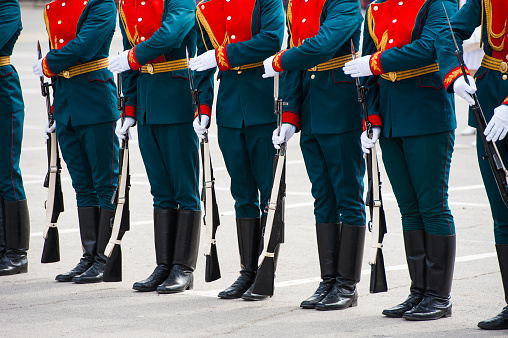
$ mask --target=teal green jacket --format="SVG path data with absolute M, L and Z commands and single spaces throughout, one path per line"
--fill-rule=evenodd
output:
M 262 79 L 263 70 L 262 61 L 280 51 L 284 33 L 284 12 L 281 0 L 253 0 L 237 1 L 229 3 L 227 8 L 223 8 L 224 0 L 208 0 L 199 4 L 197 13 L 196 28 L 200 37 L 197 42 L 199 55 L 209 50 L 215 49 L 218 57 L 219 69 L 218 77 L 220 81 L 216 103 L 216 121 L 219 126 L 233 128 L 272 123 L 276 121 L 273 106 L 273 79 Z M 201 91 L 200 100 L 202 112 L 210 116 L 214 97 L 214 75 L 216 68 L 201 72 L 195 72 L 195 85 Z M 258 64 L 256 67 L 245 69 L 235 69 L 235 67 Z M 219 52 L 223 55 L 224 64 L 220 63 Z
M 403 5 L 399 6 L 400 0 L 377 0 L 369 5 L 364 26 L 363 55 L 371 55 L 371 69 L 375 75 L 363 78 L 362 82 L 368 90 L 367 94 L 368 112 L 375 125 L 382 122 L 383 128 L 382 134 L 386 137 L 401 137 L 422 135 L 450 131 L 456 128 L 456 122 L 453 95 L 447 93 L 442 83 L 440 72 L 438 71 L 393 82 L 378 75 L 417 69 L 438 63 L 434 43 L 437 34 L 446 22 L 443 6 L 444 4 L 449 15 L 453 15 L 457 10 L 457 0 L 422 0 L 402 1 Z
M 43 61 L 46 75 L 53 75 L 62 72 L 70 67 L 96 60 L 107 58 L 116 23 L 116 8 L 113 0 L 89 0 L 84 8 L 78 7 L 78 2 L 67 2 L 60 0 L 56 0 L 45 6 L 45 21 L 52 48 Z M 57 122 L 67 125 L 77 126 L 116 121 L 120 115 L 116 105 L 116 88 L 112 73 L 106 68 L 68 78 L 55 76 L 51 79 L 54 84 L 54 117 Z M 63 36 L 70 36 L 74 38 L 60 48 L 57 42 L 63 43 L 63 40 L 58 40 Z M 78 13 L 82 11 L 80 17 L 73 17 L 72 13 Z
M 283 122 L 291 123 L 307 134 L 326 134 L 343 133 L 361 129 L 360 106 L 358 102 L 355 81 L 344 73 L 341 66 L 326 71 L 312 71 L 311 68 L 335 58 L 351 56 L 351 40 L 358 51 L 362 18 L 358 0 L 320 0 L 316 3 L 305 2 L 304 0 L 293 0 L 288 3 L 288 49 L 277 54 L 274 61 L 279 63 L 279 70 L 284 70 L 281 75 L 283 100 L 289 104 L 284 107 Z M 313 25 L 313 30 L 305 30 L 305 25 Z
M 164 6 L 158 7 L 161 2 L 153 2 L 137 0 L 126 0 L 120 4 L 119 9 L 124 48 L 130 51 L 135 58 L 137 67 L 152 63 L 181 60 L 186 60 L 186 47 L 189 51 L 189 55 L 195 55 L 196 33 L 193 28 L 195 20 L 195 2 L 191 0 L 168 0 L 163 2 Z M 127 115 L 135 117 L 140 124 L 166 124 L 191 123 L 194 118 L 187 68 L 179 70 L 152 74 L 142 73 L 138 70 L 129 70 L 122 73 L 123 92 L 128 99 L 126 111 Z M 140 6 L 142 1 L 145 7 Z
M 22 29 L 19 4 L 17 0 L 2 0 L 0 3 L 0 56 L 11 56 L 15 44 Z M 10 114 L 24 109 L 24 104 L 18 74 L 14 66 L 10 65 L 0 66 L 0 114 Z
M 470 37 L 475 29 L 483 23 L 482 30 L 482 45 L 486 55 L 508 62 L 508 42 L 507 31 L 501 38 L 494 38 L 491 33 L 499 33 L 505 25 L 508 18 L 508 2 L 504 0 L 492 0 L 492 12 L 484 7 L 482 12 L 482 6 L 488 6 L 488 2 L 480 0 L 469 0 L 451 19 L 451 24 L 458 46 L 462 51 L 462 42 Z M 480 66 L 475 75 L 478 95 L 486 121 L 490 120 L 493 115 L 494 108 L 502 104 L 508 104 L 508 73 L 490 69 Z M 438 35 L 435 43 L 440 65 L 444 78 L 444 83 L 449 92 L 453 92 L 453 84 L 456 78 L 462 75 L 457 58 L 454 53 L 456 49 L 448 25 L 445 25 Z M 469 125 L 476 127 L 474 116 L 470 110 L 469 119 Z M 494 29 L 489 33 L 489 25 Z

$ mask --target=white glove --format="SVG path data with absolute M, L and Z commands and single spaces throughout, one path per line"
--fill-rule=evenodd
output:
M 56 127 L 56 121 L 53 121 L 53 124 L 50 126 L 48 121 L 44 129 L 44 131 L 43 136 L 47 143 L 47 140 L 49 140 L 50 136 L 48 135 L 55 131 Z
M 204 71 L 212 68 L 217 67 L 217 62 L 216 57 L 215 50 L 210 50 L 190 60 L 189 65 L 191 69 L 191 70 L 200 71 Z
M 344 73 L 354 78 L 368 76 L 373 75 L 372 71 L 370 67 L 370 61 L 371 55 L 367 55 L 360 58 L 347 62 L 343 68 Z
M 199 122 L 199 118 L 198 116 L 194 119 L 193 124 L 194 129 L 199 139 L 204 139 L 204 135 L 207 129 L 208 124 L 210 119 L 208 115 L 202 114 L 201 117 L 201 123 Z
M 373 126 L 372 129 L 372 138 L 369 138 L 366 130 L 362 133 L 361 137 L 361 141 L 362 151 L 366 154 L 370 153 L 369 149 L 374 147 L 375 144 L 379 138 L 381 130 L 381 127 L 377 126 Z
M 508 131 L 508 105 L 501 105 L 494 109 L 494 114 L 487 126 L 484 132 L 486 136 L 487 141 L 497 142 L 496 141 L 504 139 Z
M 32 67 L 33 73 L 38 76 L 40 77 L 44 76 L 42 64 L 43 59 L 42 58 L 37 61 L 36 62 Z
M 131 69 L 130 64 L 129 66 L 128 55 L 130 50 L 127 50 L 116 56 L 109 57 L 109 63 L 108 68 L 111 72 L 120 73 Z
M 117 136 L 120 140 L 124 140 L 125 138 L 125 134 L 128 134 L 129 139 L 131 139 L 131 137 L 129 129 L 131 127 L 135 124 L 136 120 L 130 116 L 126 116 L 122 125 L 122 118 L 118 119 L 116 126 L 115 132 Z
M 463 76 L 461 76 L 455 80 L 453 87 L 454 92 L 468 102 L 471 106 L 475 104 L 475 100 L 470 96 L 475 93 L 477 89 L 476 86 L 474 78 L 469 75 L 467 75 L 470 85 L 467 84 Z
M 296 130 L 295 126 L 289 123 L 283 123 L 281 126 L 280 131 L 280 135 L 279 133 L 279 129 L 277 128 L 273 131 L 272 138 L 272 142 L 274 146 L 275 149 L 280 149 L 280 145 L 284 142 L 288 142 L 291 137 L 292 137 Z
M 262 76 L 263 78 L 267 78 L 274 77 L 278 72 L 275 71 L 273 67 L 273 60 L 275 56 L 271 56 L 263 61 L 264 69 L 264 73 Z

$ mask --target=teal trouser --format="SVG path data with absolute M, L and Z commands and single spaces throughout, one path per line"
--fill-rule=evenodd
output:
M 63 159 L 66 163 L 75 190 L 78 207 L 88 207 L 99 206 L 105 209 L 114 210 L 115 206 L 110 202 L 117 185 L 118 175 L 118 161 L 119 143 L 115 133 L 115 122 L 108 122 L 82 126 L 69 126 L 56 122 L 56 131 Z
M 419 136 L 389 138 L 381 137 L 380 141 L 382 153 L 383 162 L 396 198 L 402 218 L 403 231 L 422 230 L 435 235 L 455 235 L 454 219 L 448 206 L 448 182 L 455 135 L 453 131 Z
M 138 123 L 138 132 L 139 146 L 151 188 L 154 208 L 167 208 L 189 210 L 195 211 L 200 210 L 199 189 L 198 176 L 199 178 L 198 140 L 191 123 L 178 124 L 144 125 Z
M 265 207 L 270 196 L 273 179 L 273 162 L 276 151 L 272 143 L 272 134 L 276 126 L 275 122 L 269 124 L 250 126 L 245 126 L 241 129 L 230 128 L 218 126 L 218 140 L 229 175 L 231 179 L 231 193 L 235 201 L 236 218 L 250 218 L 259 217 L 265 211 Z
M 309 135 L 301 132 L 300 144 L 308 175 L 312 185 L 312 194 L 315 200 L 314 205 L 314 211 L 316 223 L 337 223 L 341 222 L 345 224 L 365 226 L 365 207 L 363 199 L 363 179 L 365 172 L 365 164 L 362 154 L 360 140 L 361 130 L 338 134 L 317 134 Z
M 24 111 L 22 110 L 17 112 L 8 114 L 0 114 L 0 195 L 8 201 L 26 200 L 21 173 L 19 166 L 22 139 L 23 137 L 23 129 Z

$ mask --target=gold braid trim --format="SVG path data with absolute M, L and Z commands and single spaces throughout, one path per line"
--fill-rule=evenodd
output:
M 491 0 L 487 0 L 489 4 L 485 3 L 485 11 L 487 22 L 487 32 L 489 45 L 494 49 L 492 50 L 499 51 L 497 52 L 503 51 L 504 47 L 504 38 L 502 42 L 499 46 L 497 46 L 493 43 L 492 38 L 496 38 L 496 39 L 500 38 L 504 36 L 506 32 L 506 29 L 507 21 L 505 20 L 504 28 L 501 32 L 497 34 L 493 32 L 492 23 L 492 4 Z M 482 19 L 483 21 L 483 17 L 482 15 Z
M 214 48 L 215 49 L 222 45 L 226 45 L 229 41 L 229 37 L 228 39 L 227 32 L 224 38 L 224 44 L 220 44 L 214 34 L 210 26 L 202 12 L 200 8 L 200 5 L 206 0 L 202 0 L 198 5 L 196 11 L 196 17 L 198 21 L 200 28 L 203 41 L 205 41 L 202 29 L 201 27 L 203 27 L 207 33 Z
M 46 27 L 46 28 L 50 42 L 51 49 L 55 49 L 56 47 L 56 38 L 55 41 L 55 46 L 51 40 L 50 30 L 49 19 L 47 15 L 46 8 L 45 6 L 44 13 L 44 19 Z
M 108 58 L 105 58 L 93 61 L 73 66 L 67 69 L 57 75 L 68 79 L 78 75 L 80 75 L 94 71 L 104 69 L 108 67 Z
M 378 40 L 374 30 L 375 30 L 375 25 L 374 18 L 372 14 L 372 5 L 370 5 L 368 11 L 367 16 L 369 32 L 377 48 L 378 46 Z
M 287 8 L 287 20 L 289 28 L 289 32 L 292 33 L 292 1 L 290 1 Z M 291 34 L 290 45 L 289 47 L 291 48 L 295 46 L 294 42 L 293 41 L 293 34 Z
M 137 24 L 136 26 L 135 24 L 135 33 L 133 37 L 128 28 L 127 22 L 125 14 L 123 10 L 123 6 L 120 5 L 119 13 L 122 23 L 123 26 L 127 36 L 128 40 L 132 47 L 134 47 L 138 38 Z
M 0 56 L 0 66 L 5 66 L 10 65 L 11 61 L 10 63 L 10 56 Z

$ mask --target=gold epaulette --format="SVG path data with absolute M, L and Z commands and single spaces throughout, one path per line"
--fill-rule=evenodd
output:
M 68 79 L 73 77 L 79 75 L 106 68 L 108 67 L 108 58 L 104 58 L 98 60 L 92 61 L 74 66 L 71 67 L 59 73 L 58 76 L 60 76 Z
M 399 81 L 431 73 L 438 72 L 439 68 L 438 63 L 435 63 L 430 65 L 416 69 L 408 70 L 404 71 L 394 72 L 385 73 L 380 75 L 383 79 L 388 80 L 392 82 Z
M 0 66 L 5 66 L 10 65 L 10 56 L 0 56 Z
M 325 71 L 334 69 L 344 67 L 345 63 L 352 61 L 352 55 L 347 55 L 341 56 L 320 64 L 309 69 L 307 70 L 310 71 Z
M 233 70 L 243 70 L 250 69 L 258 67 L 263 66 L 263 62 L 259 62 L 257 63 L 249 64 L 236 67 L 230 69 Z
M 150 63 L 145 65 L 140 68 L 141 73 L 145 73 L 153 75 L 153 74 L 160 73 L 175 71 L 180 70 L 187 69 L 187 63 L 186 59 L 182 59 L 178 60 L 156 63 Z
M 482 60 L 481 66 L 485 68 L 501 72 L 502 73 L 507 73 L 508 71 L 508 63 L 500 59 L 494 58 L 490 56 L 486 55 L 485 54 Z

